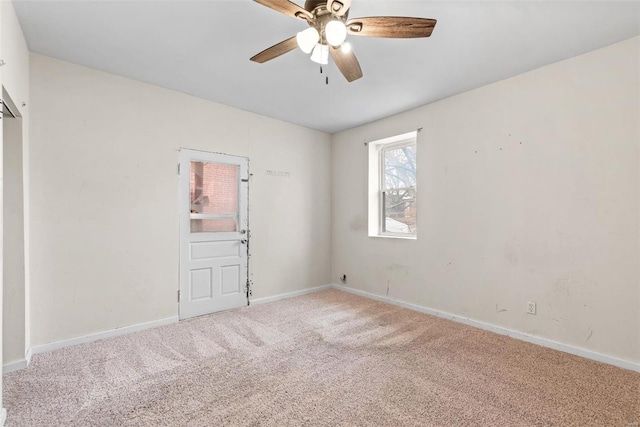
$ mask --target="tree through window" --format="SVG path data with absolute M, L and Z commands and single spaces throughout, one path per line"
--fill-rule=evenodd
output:
M 383 180 L 381 192 L 382 200 L 381 206 L 383 211 L 382 233 L 393 233 L 416 234 L 416 145 L 414 140 L 405 145 L 388 147 L 382 147 L 381 153 Z
M 382 191 L 383 208 L 384 212 L 383 232 L 415 234 L 416 230 L 416 145 L 414 141 L 409 144 L 397 147 L 383 148 L 382 153 L 384 180 Z
M 416 238 L 417 228 L 416 190 L 417 186 L 416 174 L 417 132 L 409 133 L 369 143 L 369 236 Z

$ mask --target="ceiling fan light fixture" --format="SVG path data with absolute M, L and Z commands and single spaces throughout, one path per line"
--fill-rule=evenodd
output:
M 341 21 L 336 20 L 332 20 L 326 24 L 325 30 L 325 34 L 327 42 L 333 46 L 340 46 L 346 39 L 347 34 L 347 30 L 345 24 Z
M 328 45 L 325 45 L 318 43 L 314 48 L 311 56 L 311 60 L 319 64 L 324 65 L 328 64 L 329 49 Z
M 309 54 L 313 49 L 320 39 L 318 31 L 315 28 L 311 27 L 303 31 L 297 33 L 296 40 L 299 47 L 304 53 Z
M 253 0 L 256 2 L 288 16 L 304 21 L 310 28 L 268 48 L 250 58 L 252 62 L 261 63 L 272 60 L 299 47 L 306 53 L 310 52 L 312 61 L 322 65 L 327 64 L 330 52 L 336 66 L 348 82 L 352 82 L 363 77 L 362 70 L 350 44 L 346 42 L 347 35 L 355 35 L 365 37 L 404 39 L 422 38 L 431 36 L 437 22 L 435 19 L 398 16 L 383 16 L 363 17 L 354 19 L 349 17 L 352 0 L 306 0 L 303 7 L 296 4 L 295 0 Z M 322 73 L 324 67 L 320 67 Z

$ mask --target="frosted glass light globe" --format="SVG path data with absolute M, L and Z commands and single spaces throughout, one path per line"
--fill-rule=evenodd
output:
M 345 41 L 347 34 L 347 30 L 345 24 L 340 21 L 334 20 L 326 24 L 325 30 L 325 34 L 327 42 L 333 46 L 339 46 Z
M 313 52 L 311 56 L 311 60 L 319 64 L 324 65 L 328 64 L 329 49 L 327 45 L 317 44 L 313 50 Z
M 298 33 L 297 34 L 296 39 L 299 47 L 303 52 L 307 54 L 311 52 L 320 38 L 318 31 L 315 28 L 311 27 L 307 29 Z

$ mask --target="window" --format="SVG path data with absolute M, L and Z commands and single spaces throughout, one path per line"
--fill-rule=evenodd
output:
M 228 164 L 190 161 L 190 215 L 191 233 L 206 232 L 232 232 L 237 231 L 238 211 L 238 197 L 239 191 L 238 186 L 239 166 Z
M 369 143 L 369 236 L 385 237 L 416 238 L 417 227 L 416 192 L 417 185 L 416 176 L 416 141 L 417 131 Z

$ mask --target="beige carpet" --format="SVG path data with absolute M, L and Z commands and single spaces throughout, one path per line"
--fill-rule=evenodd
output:
M 308 426 L 360 425 L 381 426 L 488 426 L 636 426 L 640 421 L 640 374 L 602 364 L 342 292 L 331 290 L 293 299 L 212 315 L 173 325 L 34 356 L 30 368 L 4 376 L 8 426 L 221 426 L 225 425 Z

